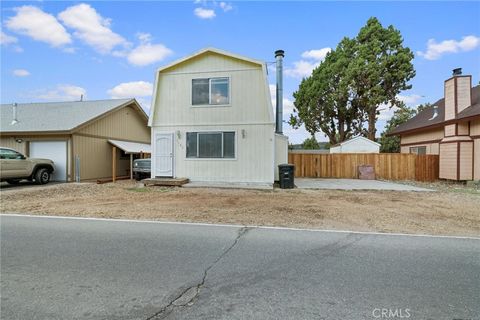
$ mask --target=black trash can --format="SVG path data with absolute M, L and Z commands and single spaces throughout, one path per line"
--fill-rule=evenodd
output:
M 294 172 L 295 166 L 291 164 L 282 164 L 278 166 L 279 170 L 279 180 L 280 188 L 285 189 L 289 189 L 294 188 Z

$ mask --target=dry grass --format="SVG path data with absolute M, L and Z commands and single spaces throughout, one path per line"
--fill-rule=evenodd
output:
M 452 192 L 442 190 L 430 193 L 418 192 L 308 190 L 285 190 L 263 191 L 223 189 L 206 189 L 141 187 L 129 181 L 121 181 L 114 184 L 97 185 L 88 183 L 52 185 L 48 187 L 1 190 L 1 212 L 9 212 L 52 215 L 159 220 L 170 221 L 203 222 L 249 225 L 281 226 L 366 231 L 391 232 L 426 234 L 480 236 L 480 194 Z

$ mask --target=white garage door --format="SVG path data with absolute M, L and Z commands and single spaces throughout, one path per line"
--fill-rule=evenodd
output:
M 67 141 L 31 141 L 30 144 L 30 154 L 29 152 L 31 158 L 42 158 L 49 159 L 54 161 L 55 170 L 53 175 L 51 178 L 52 181 L 67 181 Z

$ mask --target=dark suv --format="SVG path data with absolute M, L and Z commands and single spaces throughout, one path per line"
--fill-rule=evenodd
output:
M 133 163 L 133 172 L 136 180 L 140 180 L 151 177 L 151 159 L 135 159 Z

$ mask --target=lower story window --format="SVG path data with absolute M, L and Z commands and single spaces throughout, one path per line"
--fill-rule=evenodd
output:
M 235 158 L 235 132 L 187 132 L 186 137 L 186 158 Z
M 425 155 L 426 153 L 426 146 L 421 146 L 417 147 L 410 147 L 410 153 L 416 154 L 419 155 Z

